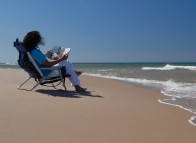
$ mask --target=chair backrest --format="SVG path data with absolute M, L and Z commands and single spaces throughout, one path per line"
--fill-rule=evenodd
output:
M 43 73 L 41 71 L 38 67 L 34 60 L 33 59 L 30 54 L 25 48 L 24 44 L 17 39 L 16 40 L 14 43 L 14 48 L 15 46 L 19 53 L 18 64 L 22 69 L 23 69 L 32 77 L 38 79 L 42 77 L 43 77 Z
M 35 68 L 41 76 L 42 78 L 44 76 L 40 69 L 34 60 L 29 52 L 27 52 L 28 57 L 31 62 Z

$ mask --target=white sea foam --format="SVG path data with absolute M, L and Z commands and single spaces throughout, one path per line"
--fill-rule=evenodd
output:
M 175 106 L 176 106 L 190 112 L 195 113 L 193 111 L 189 109 L 184 107 L 181 105 L 174 104 L 166 102 L 169 100 L 169 101 L 172 100 L 177 100 L 174 98 L 170 99 L 159 99 L 158 102 L 164 104 Z
M 183 83 L 181 82 L 177 83 L 171 80 L 166 81 L 152 80 L 142 79 L 130 78 L 126 78 L 114 76 L 103 75 L 99 74 L 87 74 L 86 72 L 86 75 L 94 76 L 99 77 L 114 79 L 128 82 L 133 83 L 134 83 L 145 86 L 155 88 L 160 89 L 163 94 L 168 96 L 181 98 L 182 97 L 196 98 L 196 83 Z
M 196 116 L 191 117 L 189 120 L 188 120 L 190 124 L 194 125 L 195 127 L 196 125 Z
M 185 69 L 189 70 L 196 71 L 196 66 L 179 66 L 167 64 L 168 65 L 166 65 L 163 67 L 143 67 L 142 70 L 168 70 L 181 69 Z
M 18 64 L 13 62 L 11 63 L 6 63 L 6 65 L 18 65 Z
M 113 71 L 113 69 L 102 69 L 98 70 L 98 71 L 102 72 Z
M 17 63 L 13 62 L 12 63 L 10 62 L 11 63 L 5 62 L 7 63 L 0 63 L 0 65 L 9 65 L 7 66 L 11 65 L 9 66 L 15 65 L 19 65 Z
M 111 76 L 98 74 L 87 74 L 86 72 L 86 75 L 94 76 L 99 77 L 107 78 L 112 79 L 119 80 L 127 82 L 133 83 L 144 86 L 149 87 L 155 88 L 161 90 L 161 94 L 162 93 L 167 96 L 178 98 L 196 98 L 196 83 L 183 83 L 181 82 L 177 83 L 171 80 L 166 81 L 152 80 L 145 79 L 127 78 L 119 77 L 115 76 Z
M 159 103 L 175 106 L 181 108 L 185 110 L 193 113 L 196 114 L 195 112 L 194 112 L 190 109 L 186 108 L 181 105 L 174 104 L 170 103 L 167 103 L 167 100 L 172 100 L 173 101 L 177 99 L 173 98 L 172 99 L 168 99 L 160 100 L 159 98 L 158 102 L 159 100 Z M 187 121 L 194 126 L 196 126 L 196 116 L 193 116 Z

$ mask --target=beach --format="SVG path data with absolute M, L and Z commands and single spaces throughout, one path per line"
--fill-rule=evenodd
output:
M 70 83 L 68 79 L 66 81 L 67 91 L 63 91 L 61 85 L 57 86 L 58 90 L 48 87 L 38 86 L 34 91 L 18 90 L 17 86 L 29 76 L 21 69 L 0 69 L 1 86 L 0 87 L 0 143 L 85 143 L 185 143 L 194 142 L 196 139 L 196 126 L 190 124 L 188 121 L 194 114 L 180 108 L 159 103 L 158 100 L 168 98 L 159 91 L 112 79 L 83 75 L 80 77 L 82 86 L 88 88 L 88 92 L 82 93 L 76 93 Z M 24 86 L 25 89 L 31 88 L 36 83 L 33 79 Z

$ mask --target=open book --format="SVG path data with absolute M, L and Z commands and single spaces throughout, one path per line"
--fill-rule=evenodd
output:
M 69 54 L 69 53 L 71 49 L 72 48 L 66 48 L 59 46 L 53 46 L 53 47 L 50 51 L 52 52 L 50 54 L 46 54 L 46 57 L 51 59 L 55 58 L 59 58 L 64 54 Z

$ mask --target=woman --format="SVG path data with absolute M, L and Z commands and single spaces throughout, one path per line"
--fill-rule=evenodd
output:
M 53 61 L 48 61 L 46 57 L 38 48 L 39 45 L 44 45 L 43 39 L 38 31 L 32 31 L 27 33 L 23 40 L 23 42 L 26 48 L 30 53 L 32 57 L 40 68 L 44 67 L 59 66 L 65 66 L 67 73 L 67 74 L 71 75 L 69 78 L 69 79 L 77 92 L 81 92 L 86 90 L 86 88 L 82 88 L 80 85 L 80 80 L 79 80 L 77 75 L 81 74 L 81 72 L 77 72 L 77 74 L 76 73 L 72 64 L 67 60 L 68 58 L 68 54 L 63 54 L 60 58 L 52 60 Z M 55 72 L 50 75 L 52 76 L 57 76 L 59 75 L 58 71 L 53 71 Z M 43 74 L 45 75 L 49 74 L 49 71 L 43 70 Z

